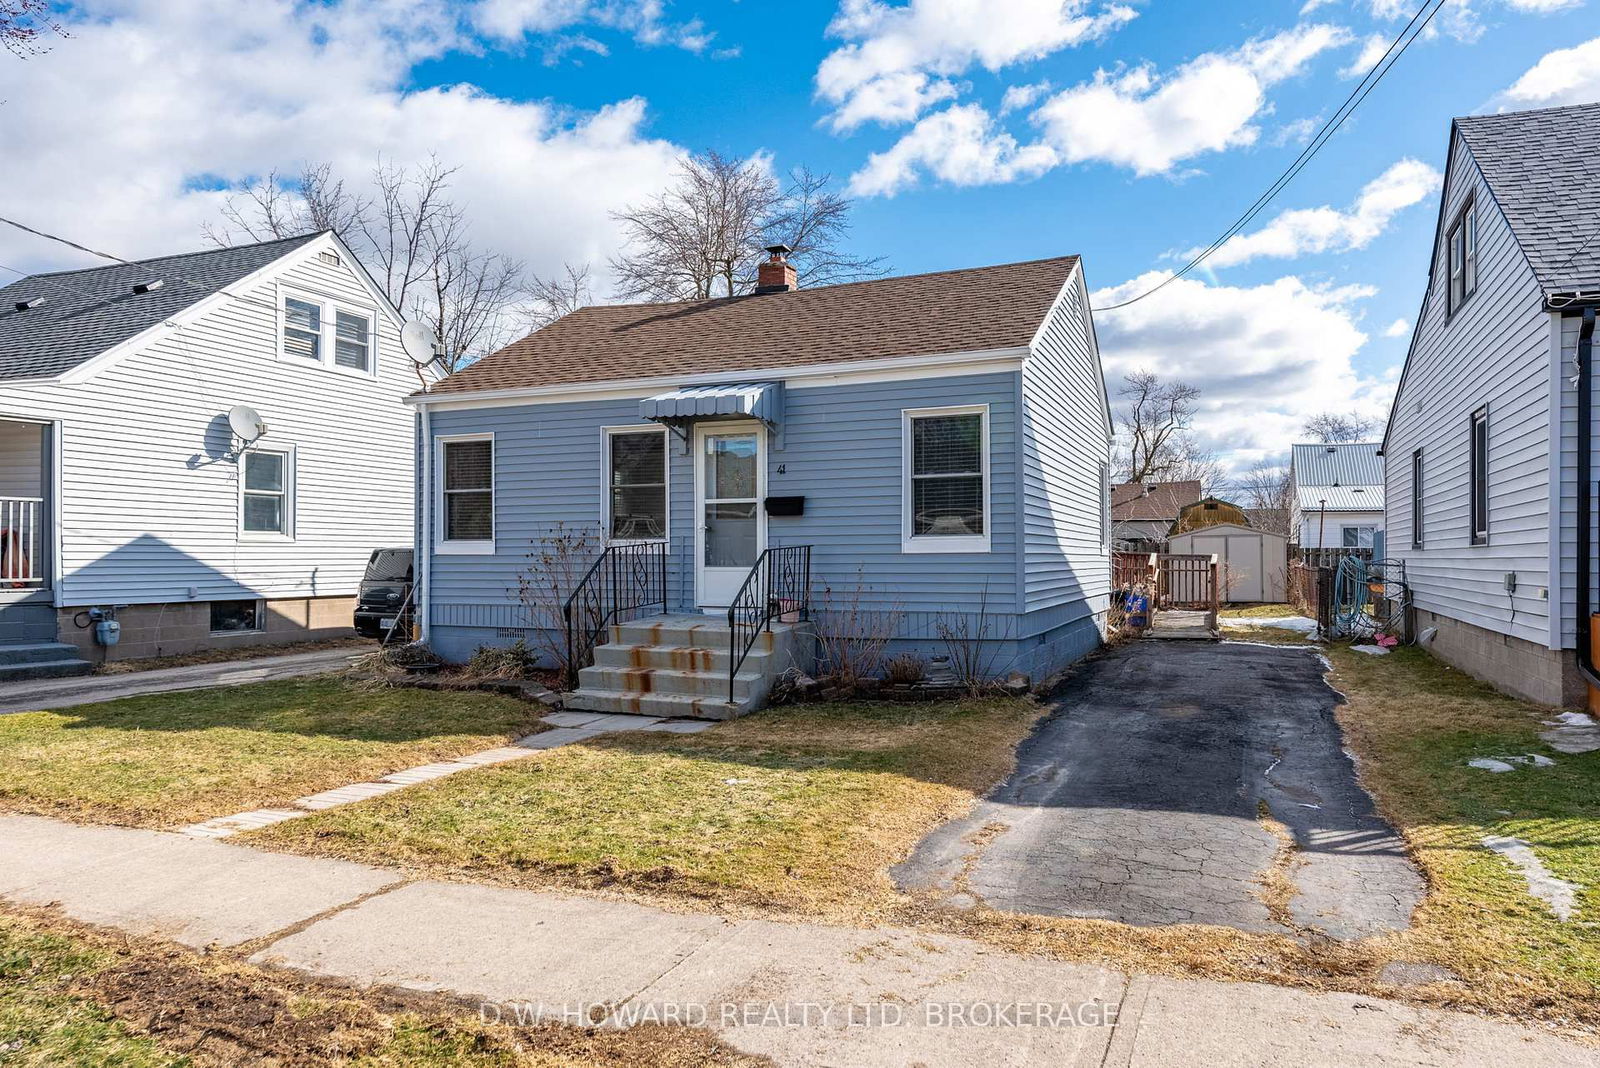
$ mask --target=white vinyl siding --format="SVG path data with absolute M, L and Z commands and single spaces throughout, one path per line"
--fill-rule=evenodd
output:
M 8 385 L 0 399 L 0 415 L 61 420 L 61 604 L 142 604 L 195 600 L 353 596 L 372 549 L 412 543 L 415 416 L 402 402 L 419 384 L 400 348 L 398 326 L 387 314 L 375 318 L 374 375 L 339 373 L 282 357 L 279 286 L 332 295 L 342 307 L 372 306 L 375 299 L 347 265 L 329 265 L 310 252 L 265 278 L 229 288 L 250 300 L 226 300 L 180 329 L 168 329 L 85 381 L 68 385 Z M 241 536 L 241 473 L 225 414 L 239 402 L 256 407 L 269 427 L 258 448 L 294 448 L 293 538 Z
M 1552 580 L 1549 557 L 1550 519 L 1551 327 L 1534 274 L 1463 144 L 1452 144 L 1431 282 L 1391 422 L 1386 450 L 1388 555 L 1403 560 L 1416 607 L 1497 632 L 1549 644 Z M 1470 197 L 1475 223 L 1472 295 L 1449 314 L 1449 233 Z M 1482 408 L 1490 413 L 1485 506 L 1488 544 L 1473 544 L 1471 416 Z M 1426 455 L 1426 473 L 1417 510 L 1427 521 L 1420 548 L 1413 547 L 1412 456 L 1419 448 Z M 1519 576 L 1515 595 L 1506 593 L 1506 573 Z

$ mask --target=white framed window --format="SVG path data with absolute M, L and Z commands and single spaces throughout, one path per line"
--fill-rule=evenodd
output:
M 1486 405 L 1472 413 L 1469 424 L 1470 478 L 1470 545 L 1489 544 L 1489 479 L 1488 475 L 1489 451 L 1489 414 Z
M 1458 213 L 1447 235 L 1446 247 L 1447 265 L 1446 279 L 1447 291 L 1447 315 L 1452 315 L 1475 292 L 1477 277 L 1476 263 L 1477 247 L 1476 220 L 1474 199 L 1469 197 Z
M 494 519 L 494 435 L 490 433 L 441 437 L 437 439 L 438 531 L 437 552 L 449 554 L 493 554 L 495 550 Z
M 1368 525 L 1346 525 L 1341 528 L 1341 548 L 1354 548 L 1369 549 L 1373 548 L 1376 527 Z
M 603 427 L 605 487 L 604 503 L 604 528 L 609 542 L 631 542 L 666 540 L 669 531 L 668 444 L 666 428 L 657 424 L 645 426 Z
M 294 450 L 277 450 L 250 448 L 239 457 L 239 529 L 243 538 L 278 537 L 292 537 L 294 504 Z
M 249 633 L 261 633 L 264 629 L 264 603 L 258 598 L 209 602 L 209 631 L 214 635 Z
M 989 469 L 990 459 L 988 404 L 902 410 L 903 553 L 986 552 L 990 547 Z
M 339 372 L 371 377 L 376 371 L 376 312 L 372 308 L 338 300 L 308 291 L 282 287 L 280 305 L 279 358 L 285 362 L 313 365 Z

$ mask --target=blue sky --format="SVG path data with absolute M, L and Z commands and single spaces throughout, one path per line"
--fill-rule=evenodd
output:
M 1103 302 L 1141 290 L 1179 252 L 1208 242 L 1295 156 L 1309 127 L 1343 100 L 1369 37 L 1397 33 L 1413 0 L 1199 3 L 1069 0 L 479 0 L 473 3 L 88 0 L 63 10 L 74 35 L 32 61 L 0 60 L 0 118 L 15 139 L 0 167 L 0 200 L 10 212 L 130 256 L 194 247 L 230 183 L 323 158 L 356 175 L 379 153 L 404 163 L 434 151 L 462 168 L 457 185 L 482 235 L 542 271 L 566 261 L 603 261 L 618 240 L 609 212 L 660 187 L 680 152 L 709 149 L 828 171 L 858 192 L 855 243 L 902 273 L 1079 253 Z M 1306 414 L 1329 407 L 1383 412 L 1423 285 L 1450 116 L 1597 98 L 1600 54 L 1583 0 L 1450 0 L 1437 21 L 1312 164 L 1211 271 L 1099 323 L 1110 378 L 1138 365 L 1195 381 L 1206 392 L 1201 431 L 1236 467 L 1284 451 Z M 77 265 L 76 255 L 10 234 L 0 236 L 0 264 L 22 269 Z

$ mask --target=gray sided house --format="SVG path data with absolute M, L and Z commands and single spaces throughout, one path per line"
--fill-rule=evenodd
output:
M 1081 266 L 1075 257 L 801 289 L 780 251 L 766 264 L 754 295 L 698 302 L 586 307 L 459 372 L 414 399 L 423 414 L 427 445 L 421 468 L 426 514 L 422 579 L 427 641 L 448 660 L 562 627 L 545 602 L 518 598 L 519 579 L 554 528 L 594 532 L 590 540 L 665 582 L 654 611 L 672 617 L 670 643 L 708 646 L 717 671 L 727 671 L 728 608 L 759 612 L 768 603 L 792 621 L 807 607 L 823 635 L 858 627 L 862 612 L 892 629 L 890 649 L 942 656 L 951 629 L 980 640 L 987 673 L 1045 675 L 1092 651 L 1101 641 L 1109 590 L 1107 491 L 1109 414 Z M 639 698 L 640 690 L 713 690 L 670 669 L 644 680 L 605 674 L 608 660 L 678 669 L 664 649 L 597 650 L 583 686 L 615 697 L 594 707 L 685 711 L 664 696 Z M 809 555 L 809 605 L 797 573 Z M 637 630 L 612 637 L 650 645 Z
M 327 233 L 270 242 L 27 277 L 0 288 L 0 678 L 85 670 L 92 662 L 349 634 L 354 600 L 369 552 L 413 542 L 415 415 L 402 403 L 419 381 L 399 344 L 399 316 L 340 241 Z M 234 434 L 227 415 L 238 404 L 255 408 L 267 431 L 249 443 Z M 122 634 L 114 648 L 97 642 L 95 622 L 115 615 Z
M 1388 556 L 1404 560 L 1416 608 L 1416 622 L 1436 656 L 1513 693 L 1556 706 L 1583 701 L 1591 613 L 1596 609 L 1593 512 L 1594 436 L 1579 414 L 1593 409 L 1592 336 L 1600 285 L 1600 104 L 1457 119 L 1452 126 L 1430 277 L 1385 438 Z

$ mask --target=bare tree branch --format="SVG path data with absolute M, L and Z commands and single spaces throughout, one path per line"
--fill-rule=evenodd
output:
M 1303 425 L 1303 431 L 1320 443 L 1353 443 L 1368 439 L 1378 430 L 1379 424 L 1377 420 L 1363 416 L 1355 412 L 1344 413 L 1324 412 L 1310 417 Z
M 17 58 L 25 59 L 48 52 L 50 47 L 42 43 L 44 38 L 49 35 L 65 38 L 70 36 L 58 21 L 51 17 L 51 0 L 0 0 L 0 45 Z
M 1126 374 L 1118 395 L 1125 399 L 1117 413 L 1116 467 L 1120 482 L 1200 481 L 1207 490 L 1221 481 L 1222 468 L 1214 453 L 1203 448 L 1190 430 L 1200 391 L 1187 383 L 1165 381 L 1153 372 L 1140 370 Z
M 588 264 L 577 265 L 565 263 L 560 273 L 547 278 L 530 274 L 523 313 L 530 329 L 537 329 L 594 302 L 590 282 L 590 268 Z

